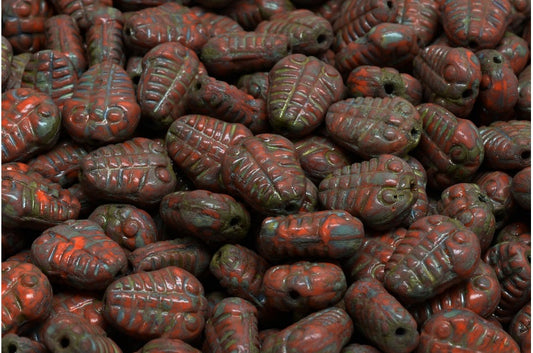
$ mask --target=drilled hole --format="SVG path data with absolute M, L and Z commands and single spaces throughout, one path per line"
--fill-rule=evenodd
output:
M 465 89 L 467 90 L 463 91 L 462 96 L 463 98 L 467 98 L 471 96 L 473 93 L 474 92 L 470 89 Z
M 18 349 L 18 348 L 14 343 L 10 343 L 7 348 L 8 352 L 9 353 L 16 353 Z
M 528 150 L 524 150 L 520 155 L 520 157 L 524 160 L 529 159 L 530 157 L 530 151 Z
M 478 200 L 481 202 L 487 202 L 488 200 L 487 196 L 483 194 L 479 194 L 478 196 Z
M 406 329 L 402 327 L 398 327 L 395 331 L 395 334 L 399 336 L 401 336 L 407 333 L 407 330 Z
M 318 44 L 322 44 L 323 43 L 327 40 L 327 36 L 325 34 L 321 34 L 317 36 L 316 40 Z
M 128 36 L 132 37 L 134 33 L 133 29 L 130 27 L 129 26 L 126 30 L 126 32 L 127 36 Z
M 62 348 L 66 348 L 70 345 L 70 341 L 68 337 L 65 336 L 61 338 L 59 343 Z
M 419 132 L 416 128 L 412 128 L 410 132 L 411 136 L 416 137 L 419 133 Z
M 392 8 L 393 6 L 393 2 L 391 1 L 387 1 L 387 6 L 388 8 Z
M 232 219 L 231 217 L 230 223 L 229 221 L 230 226 L 236 226 L 238 223 L 239 225 L 240 219 L 239 217 L 233 217 Z
M 195 85 L 195 89 L 198 90 L 200 90 L 202 88 L 202 84 L 201 82 L 197 82 Z
M 386 83 L 384 86 L 384 90 L 386 94 L 393 94 L 394 90 L 394 85 L 391 83 Z
M 494 56 L 493 59 L 494 62 L 500 64 L 498 63 L 502 63 L 501 57 L 497 56 Z
M 300 296 L 300 294 L 295 290 L 291 290 L 289 293 L 290 298 L 294 300 L 298 299 Z

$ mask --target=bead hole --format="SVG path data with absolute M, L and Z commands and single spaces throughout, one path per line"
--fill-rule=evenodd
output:
M 68 337 L 64 336 L 62 337 L 61 337 L 60 341 L 60 345 L 62 348 L 66 348 L 70 345 L 70 341 Z
M 393 6 L 393 2 L 391 1 L 387 1 L 387 6 L 390 10 Z
M 402 336 L 406 334 L 407 332 L 406 328 L 400 327 L 395 330 L 395 334 L 398 336 Z
M 479 194 L 478 196 L 478 200 L 481 202 L 487 202 L 488 200 L 487 196 L 483 194 Z
M 16 353 L 18 349 L 18 348 L 15 344 L 11 343 L 10 343 L 7 348 L 8 352 L 6 353 Z
M 384 90 L 386 94 L 393 94 L 394 92 L 394 85 L 391 83 L 386 83 L 384 86 Z
M 502 63 L 501 57 L 497 56 L 494 56 L 493 59 L 494 62 L 498 64 Z
M 325 42 L 327 38 L 328 37 L 324 34 L 321 34 L 317 36 L 316 40 L 318 44 L 321 44 Z
M 529 159 L 530 157 L 530 151 L 528 150 L 524 150 L 520 155 L 520 157 L 524 160 Z
M 467 90 L 463 91 L 462 96 L 463 98 L 467 98 L 471 96 L 473 93 L 474 92 L 470 89 L 465 89 Z
M 416 128 L 412 128 L 410 132 L 411 136 L 415 137 L 418 136 L 419 132 Z
M 240 222 L 240 218 L 238 217 L 233 217 L 232 219 L 231 217 L 230 223 L 229 221 L 230 226 L 235 226 Z
M 294 300 L 298 299 L 300 296 L 300 294 L 295 290 L 291 290 L 289 293 L 290 298 Z
M 195 85 L 195 89 L 198 90 L 200 90 L 202 88 L 202 84 L 201 82 L 197 82 Z

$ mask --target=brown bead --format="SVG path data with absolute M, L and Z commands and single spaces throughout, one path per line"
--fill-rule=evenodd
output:
M 38 267 L 30 263 L 14 261 L 2 262 L 2 289 L 1 293 L 2 301 L 2 336 L 8 333 L 18 333 L 24 324 L 38 321 L 43 319 L 49 314 L 52 297 L 52 288 L 48 279 Z
M 345 1 L 337 11 L 339 12 L 338 16 L 333 23 L 333 28 L 336 38 L 334 43 L 334 47 L 337 51 L 346 45 L 357 40 L 358 38 L 362 37 L 374 27 L 382 23 L 390 22 L 394 22 L 398 9 L 396 1 L 370 0 L 359 1 L 354 0 Z
M 383 283 L 386 263 L 388 262 L 394 250 L 405 236 L 407 230 L 404 228 L 395 228 L 388 231 L 371 234 L 365 238 L 359 250 L 343 262 L 343 266 L 348 275 L 350 280 L 354 281 L 366 278 L 373 278 Z
M 407 155 L 405 159 L 412 169 L 415 175 L 416 183 L 416 187 L 415 191 L 417 194 L 416 200 L 407 216 L 402 223 L 404 226 L 408 227 L 417 220 L 428 215 L 430 211 L 429 202 L 428 196 L 426 191 L 427 179 L 427 175 L 425 170 L 422 164 L 417 160 L 413 157 Z
M 523 305 L 530 301 L 531 293 L 531 266 L 530 262 L 531 250 L 531 245 L 520 241 L 508 241 L 494 244 L 485 254 L 483 258 L 485 262 L 491 266 L 495 271 L 501 287 L 501 299 L 493 315 L 503 324 L 506 325 Z
M 485 155 L 481 131 L 469 120 L 458 118 L 452 113 L 439 105 L 431 103 L 424 103 L 417 107 L 423 122 L 423 132 L 418 146 L 414 149 L 413 154 L 424 166 L 428 177 L 428 184 L 432 189 L 441 190 L 456 183 L 469 181 L 480 167 Z
M 500 287 L 496 274 L 492 268 L 483 261 L 480 261 L 478 266 L 470 278 L 450 288 L 441 294 L 426 301 L 408 308 L 420 326 L 427 320 L 437 313 L 453 309 L 468 309 L 483 317 L 487 318 L 493 313 L 501 298 Z
M 48 1 L 44 0 L 6 0 L 2 2 L 2 36 L 6 37 L 12 46 L 15 53 L 30 52 L 35 52 L 44 48 L 45 42 L 44 24 L 47 17 L 52 15 L 53 10 Z
M 125 19 L 123 27 L 124 41 L 127 46 L 145 51 L 165 42 L 177 42 L 197 52 L 208 41 L 208 34 L 200 18 L 187 7 L 175 2 L 168 2 L 158 6 L 145 8 L 137 11 Z
M 521 119 L 528 119 L 531 115 L 531 66 L 529 65 L 519 74 L 518 79 L 519 80 L 518 85 L 519 98 L 515 108 L 518 114 Z
M 528 59 L 530 51 L 528 46 L 528 42 L 514 33 L 507 31 L 498 45 L 495 49 L 505 58 L 505 60 L 510 66 L 515 74 L 516 75 L 521 73 L 528 63 Z
M 48 351 L 44 344 L 23 336 L 19 336 L 15 334 L 7 334 L 2 337 L 2 352 L 31 353 L 47 353 Z
M 205 330 L 205 336 L 207 348 L 204 353 L 222 353 L 239 352 L 260 353 L 260 348 L 258 330 L 257 308 L 249 302 L 241 298 L 235 297 L 230 297 L 222 300 L 214 307 L 212 316 L 207 320 Z
M 325 117 L 329 106 L 342 98 L 344 87 L 341 75 L 334 67 L 321 61 L 314 57 L 300 54 L 292 54 L 278 61 L 270 71 L 269 76 L 269 88 L 267 102 L 269 122 L 273 129 L 283 135 L 294 137 L 301 137 L 309 134 L 321 124 Z
M 126 61 L 126 57 L 124 52 L 123 33 L 123 17 L 121 12 L 114 8 L 110 8 L 107 13 L 102 11 L 93 13 L 92 24 L 86 33 L 87 53 L 90 66 L 106 61 L 111 61 L 118 65 L 123 67 Z
M 349 43 L 337 52 L 335 59 L 337 69 L 345 76 L 346 76 L 354 69 L 361 65 L 386 66 L 392 67 L 402 71 L 411 70 L 413 59 L 419 51 L 416 34 L 412 28 L 406 25 L 391 23 L 381 23 L 371 28 L 363 37 Z M 373 0 L 374 3 L 386 3 L 382 0 Z M 394 1 L 387 1 L 394 4 Z
M 177 119 L 185 113 L 186 105 L 186 97 L 190 90 L 190 86 L 195 84 L 198 71 L 199 60 L 197 56 L 192 50 L 177 42 L 170 42 L 157 45 L 144 56 L 142 62 L 143 70 L 137 88 L 137 97 L 142 110 L 143 119 L 150 123 L 149 127 L 153 129 L 165 130 Z
M 60 293 L 55 293 L 52 299 L 52 306 L 50 316 L 48 320 L 54 316 L 66 312 L 75 314 L 84 318 L 93 326 L 97 326 L 103 329 L 106 329 L 107 325 L 103 316 L 104 306 L 98 295 L 86 293 L 66 292 L 58 292 Z
M 284 34 L 252 32 L 239 31 L 241 32 L 235 32 L 223 33 L 209 39 L 206 44 L 202 46 L 200 57 L 202 61 L 205 65 L 210 75 L 218 77 L 230 77 L 234 75 L 268 70 L 278 61 L 289 54 L 290 46 L 288 37 Z
M 175 338 L 189 341 L 199 337 L 204 327 L 207 310 L 207 302 L 202 284 L 190 273 L 173 265 L 156 271 L 136 273 L 120 278 L 108 286 L 104 295 L 105 308 L 104 313 L 106 320 L 119 330 L 130 336 L 146 339 L 161 338 Z
M 510 1 L 506 0 L 463 0 L 461 1 L 443 1 L 441 7 L 441 14 L 440 18 L 445 32 L 448 38 L 454 46 L 467 46 L 474 50 L 489 48 L 493 48 L 499 43 L 505 32 L 512 9 Z
M 59 109 L 61 111 L 66 100 L 72 97 L 77 86 L 78 78 L 75 68 L 66 54 L 57 51 L 47 50 L 42 50 L 35 53 L 27 64 L 22 75 L 21 82 L 21 87 L 34 89 L 50 96 Z
M 201 21 L 204 26 L 207 33 L 210 38 L 215 37 L 221 34 L 232 32 L 239 32 L 244 30 L 236 21 L 226 16 L 224 16 L 214 12 L 211 12 L 202 7 L 195 6 L 191 8 L 191 11 L 195 13 L 199 17 Z
M 21 163 L 8 163 L 2 165 L 2 214 L 2 226 L 34 229 L 42 231 L 47 228 L 71 219 L 76 219 L 79 215 L 81 206 L 79 200 L 68 191 L 62 188 L 59 184 L 53 183 L 36 172 L 30 171 L 29 166 Z
M 356 281 L 349 287 L 344 298 L 346 309 L 350 316 L 353 320 L 355 327 L 362 331 L 365 337 L 367 338 L 381 350 L 386 353 L 408 353 L 413 351 L 417 347 L 419 339 L 416 322 L 409 312 L 383 287 L 382 283 L 375 279 L 369 278 Z
M 284 34 L 289 38 L 290 48 L 292 53 L 297 53 L 316 56 L 321 53 L 325 52 L 331 45 L 334 39 L 334 33 L 331 25 L 327 20 L 307 9 L 298 9 L 293 11 L 277 14 L 273 16 L 268 20 L 258 24 L 254 31 L 261 33 L 266 33 L 271 35 L 278 34 Z
M 349 341 L 353 331 L 353 325 L 352 321 L 346 312 L 339 308 L 331 307 L 309 315 L 280 331 L 272 334 L 266 337 L 261 347 L 261 353 L 289 352 L 292 351 L 303 353 L 315 353 L 340 352 L 343 346 Z
M 42 340 L 51 352 L 56 352 L 60 351 L 71 352 L 102 353 L 122 353 L 122 351 L 113 340 L 106 336 L 106 332 L 101 328 L 92 324 L 83 317 L 78 315 L 67 312 L 62 312 L 48 320 L 43 328 L 43 336 Z
M 141 109 L 136 99 L 132 82 L 127 73 L 122 67 L 110 61 L 104 61 L 89 68 L 80 78 L 76 89 L 72 97 L 66 100 L 62 111 L 63 125 L 69 134 L 76 142 L 94 145 L 102 145 L 124 141 L 132 136 L 140 120 L 141 114 Z
M 34 158 L 28 162 L 29 169 L 39 173 L 44 177 L 55 183 L 59 184 L 63 187 L 67 187 L 76 182 L 78 178 L 79 165 L 83 157 L 87 155 L 87 151 L 82 147 L 69 140 L 66 140 L 55 145 L 53 149 Z
M 416 353 L 436 353 L 445 351 L 454 353 L 465 352 L 486 352 L 519 353 L 520 349 L 508 333 L 495 325 L 476 314 L 466 309 L 453 309 L 455 310 L 445 311 L 432 316 L 422 327 L 420 337 L 420 343 L 417 349 Z
M 325 122 L 327 130 L 333 140 L 343 147 L 355 153 L 362 158 L 368 159 L 384 154 L 403 156 L 416 147 L 420 140 L 422 127 L 422 119 L 414 106 L 406 100 L 400 97 L 388 97 L 382 98 L 361 97 L 357 98 L 349 98 L 330 105 L 327 111 Z
M 322 180 L 319 186 L 319 198 L 321 203 L 326 209 L 339 210 L 345 210 L 362 221 L 368 227 L 378 229 L 385 229 L 398 225 L 408 213 L 416 199 L 415 189 L 416 185 L 415 176 L 409 165 L 402 159 L 392 155 L 385 154 L 360 163 L 355 163 L 337 170 Z
M 437 206 L 439 214 L 458 220 L 469 230 L 476 234 L 480 242 L 481 250 L 483 252 L 491 245 L 495 230 L 495 219 L 492 205 L 488 196 L 481 190 L 477 184 L 469 183 L 459 183 L 451 186 L 443 191 Z
M 527 210 L 531 210 L 531 167 L 527 167 L 516 173 L 512 179 L 511 186 L 511 192 L 514 200 L 523 208 Z
M 72 16 L 65 14 L 58 14 L 47 19 L 45 23 L 46 48 L 63 53 L 68 57 L 76 69 L 79 77 L 87 68 L 87 62 L 83 39 L 76 21 Z
M 228 16 L 238 22 L 245 30 L 250 31 L 254 30 L 261 21 L 267 20 L 273 15 L 291 11 L 295 9 L 291 1 L 287 0 L 239 0 L 237 1 L 233 1 L 231 5 L 222 10 L 222 14 Z
M 59 109 L 50 97 L 46 94 L 30 88 L 18 88 L 3 93 L 2 98 L 2 163 L 6 162 L 26 160 L 30 157 L 50 149 L 56 142 L 59 136 L 59 130 L 61 126 L 61 117 Z
M 269 72 L 256 72 L 251 74 L 247 74 L 240 77 L 237 83 L 237 87 L 257 99 L 262 99 L 265 101 L 267 100 L 269 88 Z
M 308 213 L 300 213 L 293 215 L 274 217 L 268 217 L 263 220 L 257 243 L 258 250 L 266 259 L 275 261 L 291 259 L 306 259 L 310 258 L 337 259 L 349 256 L 356 252 L 362 246 L 364 231 L 362 222 L 345 211 L 319 211 Z
M 289 140 L 279 135 L 271 134 L 260 134 L 245 138 L 238 144 L 230 146 L 223 159 L 221 172 L 223 181 L 231 192 L 242 197 L 247 204 L 257 211 L 267 215 L 280 215 L 297 213 L 306 196 L 306 180 L 304 172 L 300 167 L 294 146 Z
M 158 231 L 155 222 L 147 212 L 132 205 L 122 204 L 105 204 L 97 207 L 88 217 L 88 219 L 98 224 L 104 231 L 107 236 L 115 241 L 121 246 L 132 251 L 157 241 L 157 235 Z
M 138 137 L 119 144 L 103 146 L 93 151 L 83 158 L 80 165 L 80 182 L 85 192 L 91 197 L 97 197 L 102 201 L 106 201 L 118 203 L 130 203 L 138 207 L 151 206 L 160 202 L 163 196 L 173 191 L 177 182 L 176 177 L 172 169 L 172 163 L 166 152 L 163 141 Z
M 346 82 L 348 93 L 351 97 L 379 97 L 379 98 L 399 96 L 407 100 L 414 105 L 420 104 L 422 97 L 422 86 L 418 80 L 408 74 L 402 73 L 395 69 L 390 67 L 382 67 L 366 65 L 362 65 L 355 68 L 349 75 Z
M 262 283 L 264 274 L 268 267 L 266 260 L 253 251 L 240 245 L 225 244 L 212 257 L 210 265 L 210 271 L 219 281 L 222 287 L 226 289 L 228 293 L 250 301 L 256 305 L 260 306 L 264 305 L 264 296 L 262 293 Z
M 351 158 L 346 152 L 335 144 L 328 138 L 316 135 L 310 135 L 302 139 L 294 142 L 299 161 L 307 177 L 318 184 L 324 178 L 337 169 L 347 166 L 351 164 Z
M 516 314 L 513 318 L 509 325 L 508 331 L 510 335 L 514 338 L 517 343 L 519 343 L 521 352 L 529 352 L 531 349 L 531 303 L 526 303 Z
M 521 241 L 525 243 L 530 245 L 531 243 L 530 224 L 520 221 L 511 223 L 507 224 L 503 229 L 501 229 L 497 235 L 495 243 L 500 243 L 506 241 Z
M 187 111 L 192 114 L 204 114 L 231 123 L 241 123 L 251 130 L 255 135 L 269 130 L 267 116 L 267 109 L 266 102 L 261 99 L 257 99 L 234 86 L 224 81 L 213 78 L 206 75 L 202 75 L 198 77 L 196 84 L 191 87 L 187 98 Z
M 218 119 L 202 115 L 184 115 L 172 123 L 166 135 L 165 142 L 170 157 L 185 173 L 193 182 L 199 188 L 210 190 L 215 192 L 222 191 L 226 189 L 220 178 L 221 165 L 225 154 L 229 147 L 248 137 L 253 133 L 242 124 L 225 122 Z
M 530 166 L 531 158 L 531 143 L 530 139 L 531 129 L 531 122 L 522 120 L 512 120 L 510 121 L 497 121 L 492 123 L 488 126 L 481 126 L 479 130 L 485 149 L 485 163 L 491 168 L 499 170 L 504 170 L 521 169 Z
M 214 193 L 206 190 L 194 190 L 192 191 L 180 191 L 168 194 L 162 199 L 160 206 L 160 214 L 163 222 L 170 227 L 183 233 L 200 239 L 209 245 L 227 243 L 234 243 L 242 240 L 247 236 L 250 225 L 250 216 L 248 210 L 240 203 L 230 196 L 225 194 Z
M 438 1 L 430 0 L 395 0 L 398 8 L 397 15 L 394 22 L 401 24 L 407 25 L 413 28 L 419 40 L 419 45 L 422 46 L 428 45 L 432 40 L 437 32 L 440 14 L 439 3 Z
M 166 352 L 191 353 L 203 353 L 199 350 L 194 348 L 188 344 L 179 339 L 163 338 L 155 338 L 147 343 L 139 350 L 135 353 L 162 353 Z
M 128 259 L 133 268 L 133 272 L 150 271 L 158 270 L 168 266 L 177 266 L 191 273 L 196 276 L 203 274 L 208 267 L 211 257 L 206 247 L 194 238 L 186 237 L 184 238 L 177 238 L 173 240 L 159 241 L 137 248 L 128 255 Z
M 263 288 L 266 299 L 266 307 L 273 308 L 283 311 L 288 311 L 302 313 L 307 313 L 327 308 L 333 305 L 343 298 L 345 292 L 347 287 L 346 280 L 341 268 L 334 264 L 322 262 L 317 263 L 305 261 L 301 261 L 286 265 L 280 265 L 269 268 L 265 273 L 263 279 Z
M 454 285 L 471 276 L 479 264 L 481 251 L 479 241 L 474 233 L 466 229 L 460 222 L 445 216 L 435 215 L 421 218 L 410 226 L 405 236 L 400 242 L 386 265 L 384 280 L 385 288 L 405 303 L 411 303 L 423 301 L 443 292 Z
M 70 220 L 62 224 L 48 229 L 32 243 L 31 249 L 33 262 L 49 277 L 52 282 L 64 284 L 70 287 L 81 289 L 98 290 L 105 289 L 115 278 L 118 274 L 125 271 L 127 264 L 126 255 L 120 246 L 110 238 L 106 236 L 102 228 L 93 221 L 85 220 Z
M 479 185 L 480 189 L 487 194 L 489 201 L 493 207 L 493 212 L 496 223 L 496 229 L 501 229 L 511 216 L 516 208 L 516 204 L 512 197 L 511 190 L 511 185 L 512 177 L 507 173 L 500 171 L 493 171 L 491 172 L 485 172 L 478 175 L 475 179 L 476 184 Z

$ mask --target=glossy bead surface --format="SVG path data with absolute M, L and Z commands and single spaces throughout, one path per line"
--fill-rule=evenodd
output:
M 500 171 L 494 171 L 490 172 L 486 172 L 479 175 L 475 178 L 475 181 L 482 191 L 486 193 L 493 208 L 493 212 L 496 223 L 496 229 L 501 229 L 510 217 L 516 208 L 516 204 L 511 193 L 511 187 L 512 177 L 507 173 Z
M 319 211 L 308 213 L 300 213 L 293 215 L 274 217 L 268 217 L 263 220 L 259 234 L 257 244 L 260 253 L 269 260 L 304 259 L 310 258 L 337 259 L 349 256 L 357 251 L 363 242 L 364 230 L 362 222 L 345 211 Z
M 208 244 L 212 244 L 231 243 L 239 241 L 245 238 L 250 227 L 250 216 L 248 210 L 240 203 L 230 196 L 225 194 L 215 193 L 205 190 L 195 190 L 191 191 L 180 191 L 168 194 L 163 197 L 160 206 L 160 214 L 165 224 L 176 230 L 197 238 Z
M 252 136 L 252 132 L 242 124 L 230 123 L 204 115 L 185 115 L 173 122 L 167 132 L 165 141 L 169 156 L 186 174 L 198 188 L 205 189 L 217 192 L 223 190 L 227 187 L 220 181 L 220 173 L 222 161 L 229 146 L 236 144 L 246 137 Z
M 485 149 L 485 162 L 489 167 L 500 170 L 521 169 L 530 166 L 531 158 L 531 143 L 530 139 L 531 129 L 531 122 L 523 120 L 512 120 L 510 121 L 496 121 L 487 126 L 481 126 L 479 130 Z
M 98 224 L 104 231 L 107 236 L 123 247 L 132 250 L 136 249 L 155 242 L 158 238 L 156 225 L 152 217 L 145 211 L 132 205 L 122 204 L 106 204 L 97 207 L 89 216 L 88 219 Z
M 30 88 L 20 88 L 6 91 L 2 96 L 2 130 L 1 134 L 2 144 L 2 163 L 25 160 L 34 155 L 45 151 L 52 147 L 56 142 L 59 136 L 59 130 L 61 126 L 61 115 L 57 106 L 50 97 L 46 94 Z
M 516 341 L 520 346 L 521 352 L 527 352 L 531 350 L 531 303 L 526 303 L 516 314 L 513 318 L 509 325 L 508 332 Z
M 460 222 L 445 216 L 434 215 L 422 218 L 411 225 L 386 264 L 384 282 L 385 288 L 395 295 L 404 303 L 410 303 L 423 301 L 440 293 L 470 276 L 476 269 L 480 260 L 481 251 L 479 241 L 474 233 L 466 229 Z
M 159 270 L 148 272 L 140 272 L 120 278 L 107 287 L 104 297 L 105 308 L 104 315 L 109 322 L 118 329 L 128 335 L 145 339 L 158 338 L 176 338 L 184 340 L 192 340 L 200 335 L 204 327 L 207 308 L 207 300 L 204 296 L 204 290 L 202 284 L 190 273 L 173 265 Z
M 407 162 L 396 156 L 383 154 L 376 158 L 349 166 L 337 170 L 322 180 L 319 186 L 319 196 L 321 204 L 328 209 L 336 209 L 345 210 L 354 216 L 362 220 L 364 224 L 377 229 L 388 228 L 399 224 L 406 215 L 416 200 L 414 189 L 416 185 L 414 173 Z
M 382 283 L 375 279 L 368 278 L 356 281 L 349 287 L 344 298 L 346 309 L 353 321 L 355 326 L 361 330 L 365 336 L 381 350 L 386 353 L 407 353 L 413 351 L 418 344 L 419 337 L 416 322 L 409 312 L 383 287 Z
M 511 186 L 511 192 L 514 199 L 521 207 L 527 210 L 531 209 L 531 167 L 526 167 L 514 175 L 512 179 Z
M 341 268 L 334 264 L 321 262 L 317 263 L 305 261 L 300 261 L 287 265 L 280 265 L 269 268 L 265 273 L 263 279 L 263 284 L 264 294 L 266 298 L 266 306 L 283 311 L 306 313 L 327 308 L 337 303 L 343 297 L 347 287 L 346 280 Z
M 404 155 L 417 146 L 420 140 L 422 127 L 422 119 L 414 106 L 406 100 L 400 97 L 375 98 L 371 97 L 359 97 L 342 100 L 329 106 L 325 120 L 327 130 L 333 140 L 350 151 L 354 152 L 362 158 L 367 159 L 383 154 Z
M 147 343 L 139 350 L 135 353 L 170 353 L 174 352 L 185 353 L 201 353 L 201 351 L 194 348 L 180 339 L 162 338 L 158 338 L 151 340 Z
M 174 190 L 177 182 L 176 177 L 172 169 L 172 163 L 166 152 L 163 142 L 159 140 L 154 140 L 138 137 L 119 144 L 109 145 L 95 149 L 82 159 L 80 173 L 80 182 L 85 192 L 92 196 L 103 196 L 102 200 L 129 203 L 140 207 L 157 204 L 163 196 Z
M 58 14 L 47 19 L 44 24 L 46 39 L 46 48 L 64 53 L 70 60 L 76 69 L 79 77 L 86 69 L 88 64 L 85 55 L 85 49 L 80 31 L 75 19 L 71 16 L 64 14 Z
M 6 261 L 2 263 L 2 288 L 1 292 L 2 300 L 2 336 L 8 333 L 18 333 L 22 326 L 29 322 L 35 322 L 44 319 L 49 313 L 52 300 L 52 287 L 46 275 L 36 266 L 30 263 L 26 263 L 15 261 Z
M 269 88 L 267 102 L 269 122 L 273 129 L 283 135 L 294 137 L 301 137 L 307 135 L 319 126 L 324 119 L 329 106 L 342 98 L 344 85 L 340 73 L 332 66 L 321 61 L 314 57 L 300 54 L 292 54 L 278 61 L 270 71 L 269 76 Z
M 128 254 L 128 259 L 132 267 L 133 272 L 150 271 L 158 270 L 168 266 L 177 266 L 191 273 L 196 276 L 203 274 L 208 267 L 211 257 L 209 252 L 203 244 L 192 238 L 186 237 L 184 238 L 177 238 L 172 240 L 158 241 L 138 248 Z
M 110 238 L 106 236 L 102 228 L 93 221 L 85 220 L 72 220 L 48 229 L 32 243 L 31 249 L 33 262 L 55 283 L 61 283 L 71 287 L 80 289 L 101 290 L 106 288 L 120 272 L 124 272 L 127 265 L 126 255 L 120 246 Z
M 441 190 L 456 183 L 469 181 L 479 168 L 484 160 L 485 152 L 481 131 L 469 120 L 458 118 L 448 110 L 436 104 L 430 103 L 426 103 L 416 106 L 423 121 L 422 135 L 418 145 L 413 152 L 413 156 L 425 167 L 428 179 L 428 186 L 437 190 Z
M 486 352 L 519 353 L 520 349 L 508 333 L 476 314 L 468 310 L 462 309 L 455 309 L 437 314 L 431 317 L 422 327 L 420 337 L 420 343 L 416 351 L 418 353 L 434 353 L 447 351 L 452 352 Z

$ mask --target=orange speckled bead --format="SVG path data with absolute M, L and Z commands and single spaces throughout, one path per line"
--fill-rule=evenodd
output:
M 38 267 L 30 263 L 14 261 L 6 261 L 2 263 L 2 288 L 1 292 L 2 302 L 2 336 L 8 333 L 18 333 L 24 324 L 41 320 L 45 318 L 49 313 L 52 300 L 52 287 L 48 279 Z

